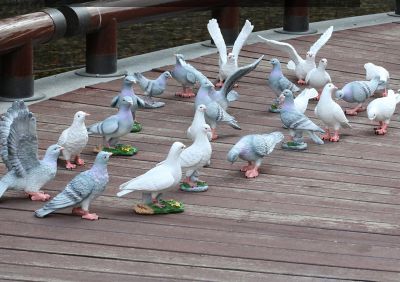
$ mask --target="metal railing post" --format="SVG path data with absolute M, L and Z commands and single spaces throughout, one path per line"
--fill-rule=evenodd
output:
M 309 28 L 309 0 L 285 0 L 284 9 L 283 29 L 274 30 L 279 33 L 292 34 L 309 34 L 316 33 L 317 30 Z
M 396 0 L 395 5 L 395 11 L 393 12 L 388 13 L 389 16 L 400 17 L 400 0 Z

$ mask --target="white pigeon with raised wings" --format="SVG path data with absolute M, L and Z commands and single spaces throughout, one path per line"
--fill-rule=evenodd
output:
M 310 48 L 306 54 L 306 58 L 304 59 L 300 56 L 292 45 L 288 43 L 268 39 L 263 37 L 259 35 L 259 37 L 265 41 L 268 45 L 276 49 L 281 50 L 285 52 L 289 55 L 290 60 L 287 65 L 287 68 L 294 71 L 297 78 L 299 84 L 305 84 L 305 79 L 309 71 L 316 67 L 315 58 L 317 53 L 326 43 L 330 38 L 332 34 L 333 30 L 333 26 L 330 26 Z
M 223 37 L 217 21 L 216 19 L 211 19 L 207 25 L 208 30 L 211 37 L 218 50 L 219 54 L 219 72 L 218 76 L 219 82 L 215 85 L 218 87 L 222 86 L 225 79 L 235 72 L 238 68 L 238 59 L 240 51 L 254 27 L 247 19 L 241 31 L 235 41 L 231 52 L 227 54 L 227 48 Z

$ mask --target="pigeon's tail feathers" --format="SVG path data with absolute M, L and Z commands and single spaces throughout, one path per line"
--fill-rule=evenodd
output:
M 233 128 L 239 130 L 241 130 L 241 128 L 237 122 L 233 117 L 232 119 L 228 121 L 228 124 Z
M 117 107 L 119 99 L 119 96 L 115 96 L 112 100 L 111 103 L 111 107 Z
M 9 186 L 9 185 L 3 181 L 0 181 L 0 199 L 8 188 Z
M 314 88 L 310 88 L 312 89 L 306 89 L 305 94 L 304 94 L 308 100 L 315 98 L 318 96 L 318 91 Z
M 318 136 L 313 132 L 311 131 L 307 131 L 307 132 L 309 136 L 313 141 L 314 142 L 317 144 L 321 144 L 320 145 L 324 144 L 324 141 Z
M 95 134 L 100 134 L 100 136 L 103 132 L 102 127 L 102 123 L 100 122 L 87 127 L 88 135 Z
M 231 90 L 227 95 L 226 97 L 228 101 L 228 102 L 232 102 L 237 100 L 239 97 L 239 93 L 237 91 Z
M 41 218 L 42 218 L 54 211 L 54 209 L 41 208 L 41 209 L 36 210 L 35 212 L 35 216 Z
M 290 60 L 287 64 L 287 68 L 290 70 L 295 70 L 296 66 L 294 62 L 295 61 Z

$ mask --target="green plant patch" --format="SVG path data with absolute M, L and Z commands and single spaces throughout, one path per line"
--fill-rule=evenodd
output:
M 196 184 L 196 186 L 192 187 L 189 184 L 181 182 L 183 183 L 180 184 L 180 188 L 182 191 L 191 192 L 202 192 L 208 190 L 208 186 L 207 182 L 203 181 L 197 181 Z
M 142 129 L 142 125 L 138 122 L 135 121 L 130 132 L 133 133 L 140 132 Z
M 138 151 L 139 150 L 135 147 L 130 145 L 118 144 L 114 147 L 105 147 L 101 150 L 108 152 L 110 152 L 114 155 L 118 156 L 131 156 L 137 153 Z

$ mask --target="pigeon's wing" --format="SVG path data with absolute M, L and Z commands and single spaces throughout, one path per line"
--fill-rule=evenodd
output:
M 111 102 L 111 107 L 117 107 L 119 100 L 119 96 L 118 95 L 114 97 Z
M 292 61 L 294 61 L 294 62 L 296 65 L 303 60 L 298 54 L 294 47 L 288 43 L 278 41 L 274 40 L 270 40 L 263 37 L 259 35 L 259 37 L 265 41 L 270 46 L 276 49 L 281 50 L 287 53 Z
M 57 143 L 58 145 L 63 146 L 65 145 L 68 139 L 69 129 L 71 128 L 68 128 L 64 130 L 60 136 Z
M 203 154 L 197 150 L 196 150 L 189 147 L 183 151 L 180 156 L 180 161 L 182 168 L 185 168 L 194 166 L 200 162 Z
M 313 53 L 315 56 L 319 50 L 323 47 L 330 38 L 332 34 L 333 30 L 333 25 L 326 30 L 314 44 L 310 47 L 309 52 Z
M 212 39 L 218 50 L 221 62 L 224 64 L 227 62 L 227 48 L 217 21 L 216 19 L 211 19 L 207 25 L 207 28 Z
M 292 92 L 296 92 L 300 90 L 297 86 L 284 76 L 282 76 L 278 81 L 280 89 L 283 91 L 283 90 L 288 89 L 292 91 Z
M 338 104 L 334 102 L 332 105 L 333 109 L 334 116 L 335 120 L 337 120 L 342 126 L 347 127 L 351 127 L 351 126 L 342 109 Z
M 263 58 L 264 56 L 263 54 L 262 56 L 252 63 L 245 66 L 239 68 L 231 75 L 227 78 L 221 90 L 225 97 L 226 96 L 227 96 L 229 92 L 233 89 L 236 82 L 242 77 L 250 72 L 256 68 Z
M 80 203 L 84 200 L 95 190 L 96 186 L 96 182 L 88 176 L 88 171 L 85 172 L 81 173 L 76 176 L 67 184 L 66 188 L 49 202 L 42 208 L 47 209 L 60 209 L 71 206 L 76 205 Z
M 150 81 L 139 72 L 137 72 L 133 74 L 133 75 L 135 79 L 139 84 L 139 85 L 141 88 L 142 89 L 147 89 L 149 82 Z
M 127 182 L 120 185 L 120 190 L 125 190 L 118 193 L 117 195 L 121 196 L 134 191 L 142 191 L 140 190 L 152 192 L 163 190 L 173 185 L 175 181 L 169 169 L 167 169 L 165 163 L 164 163 L 155 167 L 148 171 L 144 174 L 137 177 Z
M 1 152 L 1 156 L 9 171 L 10 170 L 14 170 L 18 176 L 22 176 L 32 168 L 37 166 L 40 164 L 38 158 L 38 147 L 36 125 L 36 119 L 26 106 L 23 101 L 16 101 L 8 111 L 4 114 L 0 123 L 0 142 L 2 146 Z
M 235 56 L 236 60 L 237 59 L 242 48 L 248 37 L 251 33 L 254 27 L 247 19 L 241 31 L 235 41 L 234 44 L 232 51 L 232 52 Z
M 306 130 L 324 132 L 324 131 L 312 122 L 308 117 L 301 113 L 297 111 L 289 111 L 281 110 L 281 118 L 285 126 L 286 126 L 291 129 L 298 130 Z
M 186 74 L 186 78 L 190 83 L 195 84 L 196 82 L 196 76 L 194 72 L 188 71 Z
M 305 78 L 305 81 L 308 85 L 309 80 L 311 76 L 314 72 L 316 69 L 314 68 L 315 69 L 311 69 L 307 74 Z
M 136 95 L 136 100 L 138 105 L 140 108 L 144 108 L 148 107 L 148 103 L 146 103 L 146 101 L 141 98 L 137 96 Z
M 274 149 L 276 145 L 277 144 L 282 141 L 284 137 L 282 133 L 278 132 L 275 132 L 270 134 L 256 135 L 254 136 L 253 143 L 254 149 L 256 153 L 262 156 L 264 156 L 271 153 Z
M 114 115 L 107 118 L 103 121 L 92 125 L 88 128 L 88 131 L 92 133 L 95 133 L 103 135 L 109 135 L 114 133 L 118 130 L 119 124 L 119 122 L 117 116 Z

